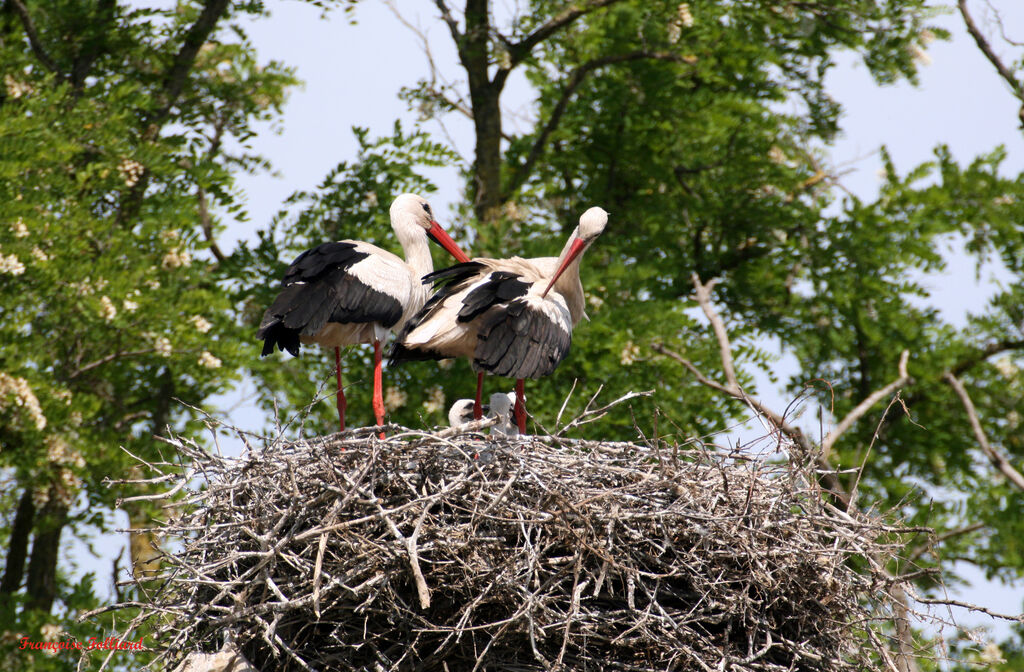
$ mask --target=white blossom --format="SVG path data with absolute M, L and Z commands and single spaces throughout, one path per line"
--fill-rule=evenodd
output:
M 33 92 L 33 88 L 29 83 L 18 82 L 12 75 L 8 74 L 4 76 L 4 82 L 8 95 L 13 99 L 17 99 Z
M 604 305 L 604 300 L 599 296 L 595 294 L 590 294 L 587 298 L 588 304 L 595 310 L 599 309 Z
M 678 7 L 677 12 L 677 16 L 680 24 L 683 26 L 688 28 L 693 26 L 694 20 L 688 3 L 681 3 Z
M 627 366 L 632 364 L 639 358 L 640 352 L 640 348 L 630 340 L 626 342 L 620 354 L 620 361 L 622 365 Z
M 72 400 L 72 395 L 71 390 L 58 390 L 53 392 L 53 396 L 58 400 L 63 401 L 66 405 L 70 405 Z
M 996 369 L 1004 378 L 1013 379 L 1018 374 L 1020 370 L 1012 361 L 1010 357 L 1004 356 L 994 361 L 993 364 Z
M 445 408 L 445 395 L 442 389 L 438 386 L 434 386 L 428 389 L 428 399 L 422 404 L 427 413 L 433 413 L 441 410 Z
M 193 315 L 190 319 L 197 331 L 204 334 L 210 331 L 212 324 L 202 316 L 198 315 Z
M 189 252 L 174 248 L 167 253 L 163 258 L 161 265 L 164 270 L 172 270 L 179 267 L 189 267 L 191 264 L 191 257 Z
M 40 629 L 40 634 L 43 641 L 51 642 L 56 640 L 62 631 L 61 626 L 54 624 L 45 624 Z
M 139 181 L 144 171 L 144 167 L 139 162 L 126 158 L 121 160 L 117 169 L 126 186 L 131 187 L 135 186 Z
M 57 435 L 51 435 L 46 438 L 47 454 L 47 461 L 57 464 L 64 463 L 68 453 L 68 446 L 65 440 L 61 437 Z
M 364 201 L 371 207 L 376 207 L 378 204 L 378 197 L 375 191 L 370 191 L 365 194 Z
M 165 357 L 170 357 L 173 351 L 173 348 L 169 340 L 163 336 L 159 336 L 154 339 L 154 348 L 159 355 Z
M 138 309 L 139 305 L 137 302 L 127 299 L 123 299 L 122 306 L 125 311 L 131 313 L 135 312 Z
M 57 490 L 58 497 L 64 506 L 69 507 L 73 504 L 75 495 L 82 485 L 81 479 L 72 471 L 66 468 L 60 468 L 60 479 Z
M 403 406 L 407 403 L 408 396 L 406 392 L 400 389 L 393 387 L 389 387 L 385 390 L 384 401 L 386 408 L 389 412 L 392 412 Z
M 47 424 L 47 419 L 43 414 L 38 399 L 25 379 L 20 377 L 12 376 L 0 371 L 0 411 L 12 406 L 18 409 L 23 409 L 37 429 L 41 431 Z
M 29 232 L 27 227 L 23 222 L 22 218 L 18 218 L 11 226 L 10 228 L 15 238 L 23 238 L 28 236 Z
M 15 276 L 23 274 L 25 270 L 25 266 L 21 263 L 16 255 L 12 254 L 6 256 L 0 255 L 0 273 L 7 273 Z
M 918 44 L 913 44 L 908 47 L 913 59 L 921 64 L 926 66 L 932 64 L 932 58 L 922 46 Z
M 992 666 L 1003 663 L 1005 662 L 1000 647 L 996 642 L 991 641 L 986 644 L 980 655 L 980 658 L 982 662 Z
M 32 496 L 33 506 L 38 510 L 42 509 L 48 502 L 50 498 L 50 490 L 48 485 L 40 485 L 33 489 Z
M 221 367 L 222 362 L 220 359 L 214 356 L 209 351 L 203 351 L 198 360 L 198 364 L 207 368 L 214 369 Z
M 50 257 L 46 254 L 47 253 L 36 245 L 31 251 L 32 256 L 39 262 L 46 262 L 50 260 Z
M 105 295 L 101 297 L 100 302 L 101 306 L 100 311 L 101 316 L 108 322 L 112 321 L 117 316 L 117 310 L 110 298 Z
M 149 280 L 145 282 L 149 289 L 154 290 L 161 288 L 161 283 L 157 280 Z

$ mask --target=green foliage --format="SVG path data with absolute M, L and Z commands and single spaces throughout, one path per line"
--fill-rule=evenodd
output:
M 126 493 L 104 481 L 133 473 L 138 462 L 119 447 L 146 459 L 156 459 L 160 449 L 152 437 L 170 425 L 189 432 L 202 427 L 193 406 L 231 387 L 247 354 L 221 266 L 210 256 L 211 243 L 224 218 L 244 217 L 232 176 L 265 166 L 252 151 L 253 123 L 273 118 L 295 80 L 290 70 L 277 63 L 259 64 L 244 37 L 225 28 L 239 13 L 220 17 L 222 30 L 212 26 L 198 53 L 188 53 L 183 36 L 198 22 L 202 6 L 184 2 L 172 11 L 140 10 L 114 4 L 49 0 L 28 4 L 38 49 L 28 49 L 25 25 L 7 2 L 0 9 L 0 270 L 0 471 L 8 491 L 4 533 L 11 544 L 18 499 L 28 491 L 34 505 L 31 552 L 25 570 L 53 573 L 53 593 L 33 583 L 0 596 L 4 657 L 20 669 L 71 669 L 78 660 L 69 654 L 9 653 L 12 635 L 90 638 L 108 636 L 91 623 L 75 623 L 77 614 L 100 603 L 92 575 L 75 580 L 54 554 L 37 553 L 40 536 L 51 530 L 66 540 L 109 530 L 115 500 Z M 126 507 L 132 519 L 146 520 L 145 508 Z M 121 663 L 142 664 L 143 658 L 119 654 Z M 4 573 L 17 571 L 8 556 Z M 52 635 L 56 624 L 66 635 Z

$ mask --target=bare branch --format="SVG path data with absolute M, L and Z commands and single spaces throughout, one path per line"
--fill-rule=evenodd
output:
M 901 353 L 898 369 L 899 377 L 887 385 L 871 394 L 863 400 L 835 426 L 822 441 L 822 452 L 827 459 L 835 443 L 850 427 L 866 414 L 876 403 L 889 396 L 898 388 L 909 383 L 910 379 L 907 369 L 907 364 L 909 356 L 909 351 L 905 350 Z
M 993 50 L 987 39 L 974 21 L 968 10 L 966 0 L 958 0 L 958 8 L 964 20 L 967 30 L 974 40 L 978 47 L 1010 87 L 1014 96 L 1021 100 L 1022 106 L 1018 114 L 1024 126 L 1024 87 L 1014 74 Z
M 205 190 L 201 187 L 197 187 L 197 197 L 200 222 L 211 252 L 218 262 L 223 263 L 226 259 L 225 255 L 219 247 L 213 229 L 213 223 L 210 215 Z
M 906 560 L 908 567 L 922 555 L 931 550 L 939 544 L 949 539 L 976 531 L 986 526 L 985 522 L 978 522 L 967 526 L 948 531 L 942 534 L 937 535 L 926 543 L 915 548 L 908 556 Z
M 434 0 L 436 5 L 441 13 L 443 19 L 448 26 L 449 30 L 457 48 L 461 45 L 462 34 L 459 30 L 457 21 L 452 15 L 450 10 L 444 0 Z
M 508 200 L 513 192 L 524 183 L 533 167 L 544 151 L 550 136 L 557 128 L 572 96 L 590 73 L 605 66 L 624 62 L 647 59 L 673 61 L 677 62 L 682 60 L 679 56 L 670 53 L 641 50 L 624 54 L 612 55 L 594 59 L 583 64 L 574 69 L 567 79 L 565 86 L 547 121 L 534 141 L 524 161 L 516 167 L 503 200 Z
M 22 0 L 10 0 L 10 4 L 18 15 L 27 36 L 31 49 L 39 61 L 50 71 L 57 74 L 61 74 L 59 69 L 56 63 L 47 52 L 39 39 L 38 33 L 27 9 Z
M 698 274 L 694 273 L 691 276 L 691 281 L 694 286 L 698 303 L 709 320 L 720 346 L 720 355 L 724 372 L 729 386 L 735 390 L 741 390 L 735 371 L 732 354 L 731 346 L 724 323 L 711 304 L 711 291 L 718 280 L 712 279 L 703 284 Z
M 1012 483 L 1019 489 L 1024 491 L 1024 478 L 1001 453 L 991 446 L 982 427 L 976 410 L 965 388 L 956 376 L 951 373 L 946 373 L 943 377 L 952 387 L 964 406 L 977 441 L 982 450 L 996 468 Z
M 119 351 L 105 356 L 79 367 L 68 376 L 69 380 L 73 379 L 88 371 L 120 358 L 131 357 L 138 356 L 155 352 L 153 348 L 131 351 Z

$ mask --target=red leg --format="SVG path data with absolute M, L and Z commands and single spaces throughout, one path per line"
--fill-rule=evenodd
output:
M 380 426 L 384 424 L 385 407 L 383 399 L 382 384 L 382 354 L 381 343 L 378 341 L 374 341 L 374 360 L 375 364 L 374 368 L 373 387 L 373 409 L 375 414 L 377 425 Z M 385 439 L 385 434 L 381 431 L 378 438 Z
M 482 390 L 485 373 L 482 371 L 478 373 L 475 400 L 473 412 L 474 420 L 479 420 L 483 418 L 482 409 Z
M 516 420 L 518 428 L 520 434 L 526 434 L 526 422 L 527 416 L 525 406 L 524 379 L 517 379 L 515 386 L 516 399 L 514 409 L 514 416 Z
M 335 347 L 336 363 L 337 395 L 337 408 L 339 415 L 340 427 L 340 431 L 345 432 L 345 418 L 347 403 L 343 390 L 341 371 L 341 361 L 340 348 Z

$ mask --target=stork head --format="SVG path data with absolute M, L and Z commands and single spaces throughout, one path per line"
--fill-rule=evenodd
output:
M 608 222 L 609 213 L 597 206 L 590 208 L 581 215 L 577 234 L 578 238 L 589 244 L 603 232 Z
M 558 268 L 542 295 L 542 297 L 547 295 L 551 288 L 562 274 L 596 239 L 604 230 L 608 221 L 609 213 L 599 207 L 591 207 L 581 215 L 579 225 L 575 230 L 568 250 L 564 253 Z
M 454 403 L 449 412 L 448 417 L 450 427 L 458 427 L 473 421 L 474 399 L 459 399 Z
M 433 210 L 426 199 L 416 194 L 406 193 L 398 196 L 393 202 L 390 209 L 391 220 L 397 231 L 397 227 L 402 226 L 406 227 L 417 226 L 423 229 L 428 236 L 443 247 L 460 262 L 470 261 L 468 257 L 438 223 L 434 218 Z

